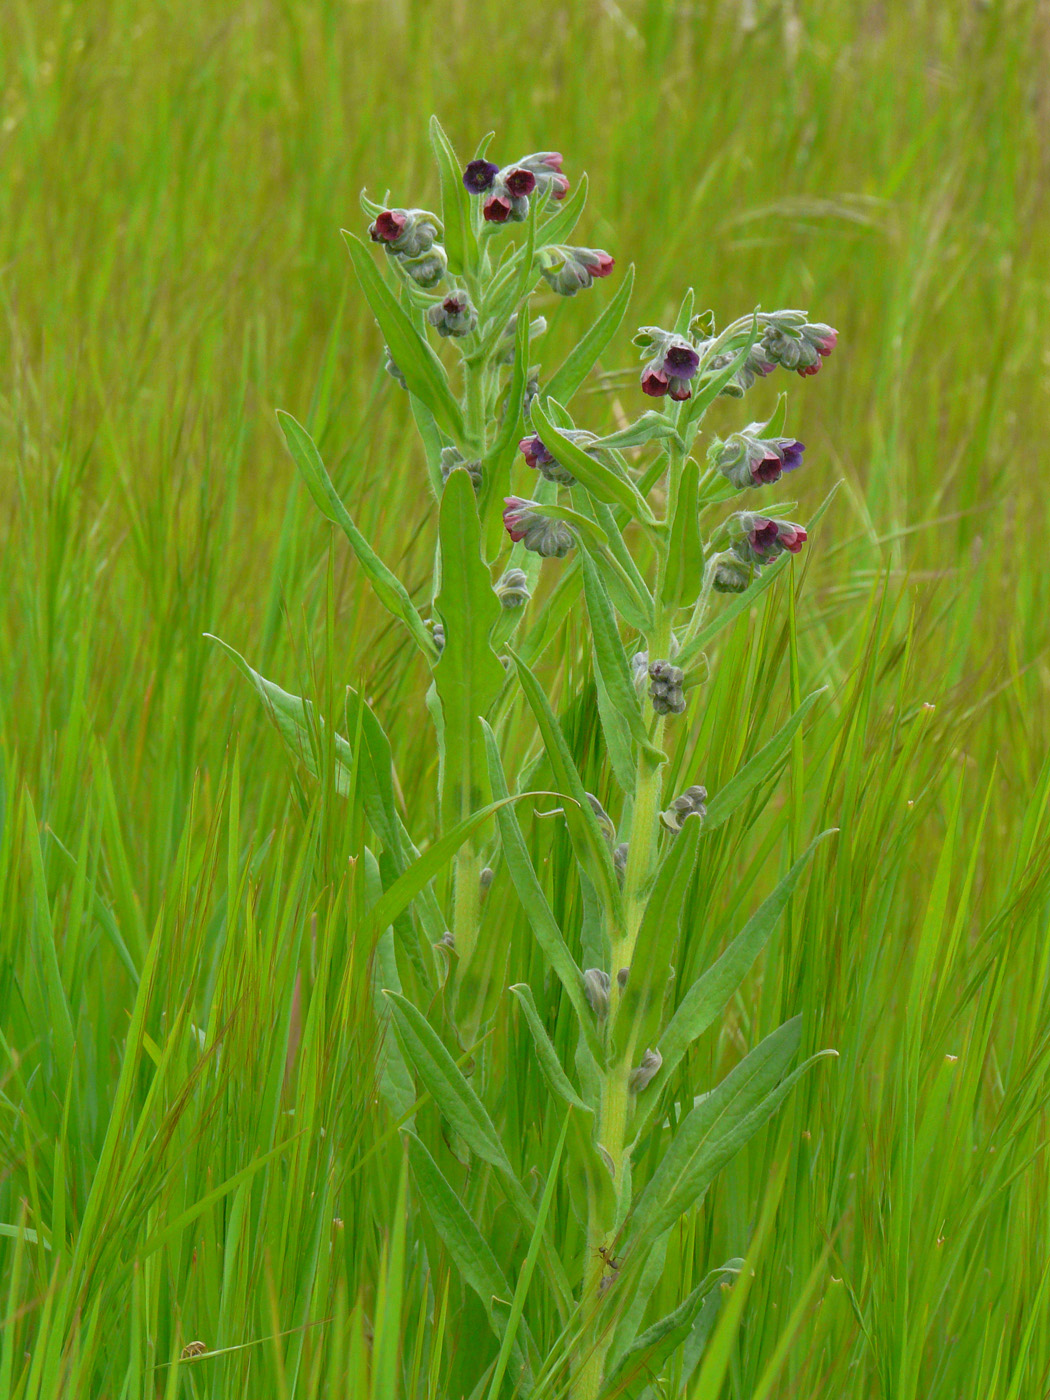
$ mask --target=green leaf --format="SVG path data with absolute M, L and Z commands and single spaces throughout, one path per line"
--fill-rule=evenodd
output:
M 632 263 L 613 298 L 554 374 L 545 388 L 546 395 L 567 405 L 582 386 L 622 323 L 631 296 L 634 279 L 634 267 Z
M 699 529 L 699 466 L 691 456 L 683 464 L 670 525 L 664 593 L 665 604 L 673 608 L 693 603 L 699 598 L 703 584 L 704 564 L 704 552 Z
M 440 509 L 441 589 L 434 603 L 444 624 L 446 641 L 433 675 L 444 717 L 444 744 L 442 782 L 442 819 L 446 825 L 462 819 L 488 802 L 490 790 L 479 718 L 484 717 L 503 688 L 505 673 L 487 638 L 503 612 L 481 555 L 480 525 L 472 483 L 465 469 L 451 472 L 443 492 Z
M 403 862 L 401 827 L 394 788 L 392 751 L 388 737 L 367 702 L 352 687 L 347 687 L 345 707 L 347 735 L 353 738 L 353 750 L 358 756 L 357 785 L 362 796 L 368 821 L 396 860 Z
M 437 1232 L 466 1284 L 478 1295 L 496 1337 L 502 1339 L 507 1331 L 502 1313 L 493 1306 L 494 1299 L 510 1300 L 512 1290 L 492 1250 L 458 1195 L 443 1175 L 430 1153 L 413 1131 L 405 1130 L 403 1134 L 408 1148 L 409 1162 L 420 1200 L 424 1204 Z M 518 1366 L 528 1365 L 516 1342 L 513 1353 Z
M 427 406 L 440 427 L 459 443 L 465 442 L 465 428 L 461 409 L 449 388 L 445 371 L 433 350 L 419 334 L 376 268 L 370 252 L 356 235 L 343 231 L 356 274 L 393 358 L 404 376 L 409 390 Z
M 650 524 L 655 523 L 649 508 L 632 483 L 564 436 L 563 432 L 554 426 L 551 415 L 552 406 L 549 401 L 546 409 L 541 408 L 537 398 L 531 405 L 531 419 L 537 433 L 553 456 L 589 491 L 600 501 L 624 507 L 632 517 Z
M 519 899 L 546 960 L 561 982 L 574 1009 L 588 1044 L 596 1058 L 603 1053 L 594 1025 L 594 1018 L 584 991 L 582 973 L 572 956 L 534 870 L 512 805 L 495 735 L 489 726 L 483 723 L 492 789 L 499 804 L 496 816 L 504 859 Z
M 682 421 L 690 423 L 698 421 L 713 401 L 746 361 L 752 347 L 760 336 L 756 312 L 754 317 L 747 341 L 730 362 L 719 371 L 705 376 L 702 370 L 696 393 L 686 406 Z
M 632 1246 L 661 1234 L 703 1196 L 714 1177 L 770 1118 L 801 1074 L 829 1051 L 813 1057 L 785 1078 L 786 1069 L 797 1052 L 801 1036 L 801 1017 L 796 1017 L 765 1038 L 716 1088 L 702 1098 L 680 1124 L 667 1151 L 639 1199 L 628 1225 Z
M 631 1400 L 639 1400 L 677 1348 L 686 1340 L 701 1309 L 716 1287 L 728 1276 L 736 1277 L 743 1266 L 743 1259 L 734 1259 L 706 1276 L 676 1309 L 650 1326 L 626 1350 L 609 1375 L 600 1394 L 601 1399 L 624 1396 Z
M 745 926 L 713 965 L 690 986 L 660 1038 L 658 1044 L 662 1059 L 660 1070 L 643 1092 L 642 1101 L 655 1105 L 661 1090 L 675 1071 L 687 1050 L 721 1013 L 763 949 L 816 849 L 836 829 L 831 829 L 817 836 L 751 917 Z
M 763 570 L 745 592 L 734 597 L 711 622 L 694 638 L 683 645 L 676 659 L 677 664 L 686 669 L 700 656 L 706 647 L 719 633 L 742 613 L 748 610 L 760 594 L 768 588 L 788 565 L 793 556 L 785 552 L 774 563 Z M 686 679 L 687 685 L 691 677 L 687 675 Z
M 648 410 L 638 419 L 627 427 L 598 440 L 593 446 L 609 450 L 617 450 L 644 445 L 652 441 L 676 436 L 676 427 L 664 414 L 654 410 Z
M 549 204 L 554 206 L 555 212 L 544 222 L 540 225 L 539 247 L 551 246 L 564 243 L 571 235 L 582 214 L 587 201 L 588 183 L 587 175 L 583 174 L 571 196 L 563 201 L 550 200 Z
M 527 315 L 521 315 L 516 328 L 514 361 L 504 403 L 504 416 L 502 424 L 482 463 L 481 515 L 486 527 L 485 549 L 486 559 L 495 559 L 501 551 L 505 540 L 501 509 L 495 507 L 510 493 L 511 470 L 518 443 L 524 433 L 523 405 L 529 366 L 529 324 Z
M 664 998 L 677 943 L 682 911 L 695 867 L 702 823 L 696 814 L 690 814 L 673 840 L 660 866 L 645 908 L 628 979 L 617 1017 L 617 1043 L 623 1047 L 632 1042 L 639 1054 L 655 1043 L 662 1017 Z M 631 1029 L 620 1033 L 621 1023 Z
M 616 716 L 629 734 L 657 765 L 664 761 L 665 755 L 651 744 L 643 715 L 641 699 L 632 679 L 630 667 L 618 628 L 612 602 L 593 559 L 581 541 L 580 555 L 584 581 L 584 591 L 597 667 Z
M 726 784 L 714 796 L 708 804 L 704 830 L 713 830 L 726 821 L 756 786 L 769 777 L 785 755 L 792 739 L 806 715 L 827 688 L 821 687 L 806 698 L 792 716 L 763 748 Z
M 472 276 L 478 264 L 478 247 L 471 219 L 469 195 L 462 181 L 462 169 L 451 144 L 435 115 L 430 120 L 430 140 L 438 163 L 442 202 L 442 221 L 444 228 L 444 243 L 449 269 L 455 275 Z
M 585 1112 L 592 1111 L 575 1091 L 542 1022 L 530 987 L 526 984 L 514 984 L 509 989 L 519 1002 L 524 1012 L 527 1023 L 532 1034 L 538 1062 L 542 1073 L 552 1091 L 568 1103 Z
M 508 1174 L 513 1171 L 494 1125 L 486 1110 L 436 1033 L 419 1010 L 403 996 L 386 988 L 384 994 L 390 1003 L 394 1028 L 404 1056 L 449 1123 L 479 1158 Z
M 610 930 L 614 939 L 619 938 L 623 927 L 623 904 L 609 846 L 602 832 L 557 720 L 542 689 L 533 673 L 514 652 L 509 653 L 515 662 L 522 687 L 541 733 L 546 754 L 559 789 L 569 798 L 564 807 L 565 820 L 576 856 L 596 887 L 607 913 Z
M 287 412 L 278 409 L 277 416 L 289 450 L 315 502 L 325 517 L 342 529 L 382 604 L 396 617 L 403 622 L 424 654 L 433 659 L 437 655 L 435 646 L 405 587 L 380 559 L 357 528 L 338 495 L 316 447 L 307 431 Z

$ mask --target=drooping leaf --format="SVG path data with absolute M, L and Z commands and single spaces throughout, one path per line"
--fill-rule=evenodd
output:
M 376 268 L 371 254 L 355 234 L 342 230 L 359 281 L 382 332 L 394 361 L 404 376 L 408 387 L 428 408 L 441 428 L 460 444 L 464 441 L 465 431 L 462 412 L 449 387 L 444 369 L 430 345 L 421 337 Z
M 569 1104 L 585 1112 L 592 1112 L 587 1104 L 582 1100 L 573 1087 L 542 1022 L 530 987 L 526 984 L 514 984 L 509 989 L 521 1005 L 532 1036 L 540 1069 L 551 1090 Z
M 341 528 L 381 602 L 393 615 L 403 622 L 424 654 L 431 658 L 436 655 L 434 644 L 404 586 L 380 559 L 357 528 L 335 490 L 316 447 L 307 431 L 288 413 L 278 409 L 277 417 L 290 452 L 316 504 L 326 518 Z
M 609 451 L 618 451 L 628 448 L 645 445 L 650 442 L 677 436 L 675 425 L 661 412 L 654 410 L 648 410 L 629 426 L 599 439 L 595 445 Z

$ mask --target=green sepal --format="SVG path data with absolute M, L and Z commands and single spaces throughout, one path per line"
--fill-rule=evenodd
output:
M 436 647 L 405 587 L 381 560 L 355 525 L 336 491 L 317 448 L 309 434 L 293 416 L 282 410 L 277 410 L 277 418 L 289 450 L 316 504 L 324 516 L 343 531 L 382 605 L 404 624 L 424 654 L 433 661 L 437 655 Z
M 342 230 L 356 274 L 389 349 L 391 356 L 405 378 L 408 387 L 429 409 L 439 426 L 458 443 L 465 444 L 465 427 L 461 409 L 451 392 L 443 366 L 431 347 L 419 334 L 376 268 L 369 251 L 355 234 Z

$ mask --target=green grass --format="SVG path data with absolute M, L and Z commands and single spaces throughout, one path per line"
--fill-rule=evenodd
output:
M 829 687 L 782 782 L 706 842 L 681 978 L 707 963 L 816 830 L 837 827 L 726 1024 L 687 1059 L 678 1099 L 705 1089 L 781 1019 L 805 1012 L 805 1048 L 837 1047 L 671 1240 L 652 1315 L 669 1311 L 703 1272 L 746 1250 L 766 1209 L 738 1336 L 724 1333 L 726 1382 L 697 1371 L 695 1396 L 756 1400 L 1028 1400 L 1049 1386 L 1047 1097 L 1050 1092 L 1050 577 L 1045 568 L 1050 214 L 1045 4 L 728 3 L 426 4 L 225 5 L 43 0 L 0 12 L 0 1400 L 52 1397 L 466 1395 L 498 1351 L 408 1185 L 396 1123 L 376 1095 L 378 1044 L 368 951 L 355 937 L 368 899 L 363 811 L 291 762 L 255 699 L 202 634 L 217 631 L 286 689 L 312 695 L 337 725 L 343 685 L 360 687 L 391 734 L 407 823 L 420 840 L 434 827 L 436 767 L 420 717 L 426 678 L 294 478 L 272 412 L 286 407 L 310 427 L 357 522 L 425 603 L 435 525 L 422 464 L 337 230 L 360 227 L 359 188 L 408 204 L 436 202 L 425 120 L 435 110 L 461 151 L 492 127 L 504 153 L 556 147 L 592 181 L 585 240 L 638 267 L 631 324 L 666 321 L 687 284 L 725 321 L 757 304 L 803 306 L 840 329 L 840 347 L 818 379 L 792 387 L 788 428 L 807 442 L 806 500 L 845 480 L 790 587 L 781 584 L 720 644 L 668 774 L 718 790 L 802 693 Z M 487 1091 L 538 1199 L 562 1131 L 507 984 L 528 981 L 564 1057 L 571 1027 L 508 886 L 489 900 L 493 999 Z M 541 665 L 594 791 L 604 790 L 581 620 Z M 484 1172 L 464 1177 L 463 1194 L 512 1281 L 528 1250 Z M 571 932 L 580 926 L 565 837 L 540 821 L 555 909 Z M 595 430 L 638 407 L 634 375 L 606 375 L 585 402 Z M 580 1229 L 560 1189 L 547 1228 L 572 1258 Z M 549 369 L 586 311 L 552 305 Z M 554 1355 L 559 1319 L 525 1303 L 530 1329 Z M 452 1163 L 434 1107 L 422 1105 L 418 1129 Z M 228 1354 L 171 1366 L 191 1339 Z M 604 370 L 634 365 L 626 328 Z M 542 1394 L 562 1395 L 565 1373 L 553 1368 Z

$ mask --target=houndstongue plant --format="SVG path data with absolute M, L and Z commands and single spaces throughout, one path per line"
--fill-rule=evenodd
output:
M 784 396 L 772 416 L 695 450 L 705 412 L 718 396 L 738 397 L 778 367 L 811 377 L 834 348 L 837 332 L 797 311 L 752 312 L 717 332 L 710 312 L 695 314 L 690 290 L 673 325 L 639 329 L 640 394 L 659 402 L 604 437 L 578 425 L 568 407 L 621 326 L 631 292 L 632 271 L 555 372 L 541 374 L 532 350 L 546 323 L 529 310 L 536 291 L 572 297 L 615 272 L 610 253 L 570 242 L 585 205 L 585 180 L 571 196 L 559 153 L 539 152 L 501 166 L 482 149 L 463 170 L 436 119 L 431 133 L 440 176 L 441 213 L 364 202 L 370 242 L 345 234 L 356 275 L 385 341 L 385 362 L 418 429 L 439 514 L 430 620 L 356 529 L 305 429 L 286 413 L 278 415 L 289 448 L 321 512 L 342 529 L 380 601 L 401 623 L 433 673 L 427 704 L 439 755 L 439 831 L 408 831 L 395 799 L 390 743 L 367 703 L 348 690 L 347 737 L 334 740 L 338 782 L 361 793 L 377 847 L 365 870 L 381 1015 L 392 1027 L 380 1084 L 404 1127 L 418 1195 L 466 1285 L 478 1295 L 494 1334 L 491 1352 L 475 1338 L 468 1350 L 489 1396 L 567 1377 L 577 1400 L 637 1389 L 688 1338 L 694 1365 L 720 1293 L 716 1270 L 663 1321 L 641 1328 L 671 1226 L 700 1200 L 714 1176 L 772 1115 L 802 1072 L 798 1019 L 769 1035 L 668 1133 L 665 1094 L 691 1045 L 716 1020 L 759 953 L 812 853 L 811 845 L 714 965 L 690 986 L 673 986 L 680 922 L 702 841 L 781 765 L 813 696 L 713 798 L 696 782 L 680 793 L 664 791 L 665 742 L 705 676 L 704 649 L 806 545 L 807 530 L 772 506 L 753 510 L 754 495 L 802 467 L 804 444 L 784 434 Z M 563 1064 L 528 984 L 513 985 L 563 1135 L 538 1206 L 511 1165 L 519 1146 L 506 1143 L 490 1109 L 483 1042 L 507 951 L 482 942 L 484 893 L 501 866 L 513 884 L 549 969 L 559 980 L 579 1026 L 573 1066 Z M 588 616 L 600 721 L 621 812 L 614 817 L 587 791 L 534 664 L 572 608 Z M 530 1245 L 515 1288 L 437 1158 L 454 1159 L 415 1115 L 420 1090 L 434 1099 L 455 1158 L 488 1164 Z M 590 958 L 574 956 L 579 931 L 559 925 L 522 831 L 521 803 L 543 791 L 568 831 L 588 918 Z M 310 705 L 265 680 L 231 652 L 300 757 L 319 768 L 319 723 Z M 586 1241 L 572 1259 L 544 1232 L 553 1186 L 564 1177 Z M 509 725 L 521 719 L 520 696 L 531 711 L 543 749 L 511 783 L 506 770 Z M 560 1317 L 562 1337 L 548 1354 L 539 1347 L 535 1317 Z M 545 567 L 559 576 L 539 609 L 530 605 Z M 645 1170 L 633 1171 L 635 1147 L 646 1139 Z M 710 618 L 716 595 L 736 595 Z

